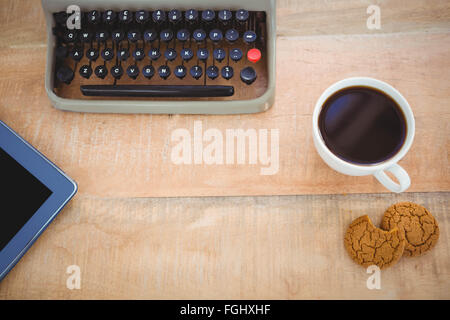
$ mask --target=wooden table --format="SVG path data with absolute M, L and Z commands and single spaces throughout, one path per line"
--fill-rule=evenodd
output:
M 46 45 L 43 16 L 39 1 L 1 0 L 0 19 L 0 117 L 80 183 L 80 192 L 0 285 L 0 299 L 106 299 L 110 298 L 155 299 L 259 299 L 416 298 L 435 299 L 450 298 L 450 221 L 448 210 L 450 190 L 449 155 L 450 3 L 445 0 L 393 0 L 381 2 L 382 30 L 368 30 L 366 9 L 371 2 L 362 0 L 332 1 L 278 0 L 278 70 L 288 70 L 291 58 L 308 70 L 305 92 L 296 91 L 289 74 L 279 74 L 276 105 L 267 113 L 255 116 L 215 117 L 202 116 L 86 115 L 61 112 L 51 107 L 42 88 Z M 400 195 L 385 194 L 372 178 L 353 179 L 335 174 L 319 161 L 312 148 L 310 160 L 300 154 L 291 161 L 285 160 L 278 179 L 276 174 L 258 189 L 257 183 L 241 189 L 241 181 L 226 178 L 232 173 L 245 174 L 245 168 L 219 169 L 224 180 L 208 188 L 193 184 L 190 192 L 181 186 L 173 190 L 173 183 L 150 192 L 139 184 L 122 183 L 105 159 L 118 154 L 115 150 L 126 150 L 114 164 L 122 168 L 131 162 L 140 167 L 145 165 L 142 154 L 155 161 L 147 173 L 152 178 L 153 172 L 170 174 L 163 141 L 169 139 L 161 129 L 176 122 L 190 124 L 197 120 L 227 127 L 241 122 L 259 127 L 261 121 L 282 111 L 282 123 L 298 127 L 298 138 L 309 142 L 309 136 L 301 136 L 303 121 L 309 116 L 313 101 L 334 77 L 346 77 L 356 70 L 360 71 L 363 58 L 351 53 L 358 50 L 379 57 L 368 71 L 373 76 L 386 77 L 415 104 L 428 107 L 414 110 L 424 131 L 405 163 L 414 179 L 413 192 Z M 421 258 L 404 258 L 396 265 L 382 272 L 381 290 L 368 290 L 366 270 L 353 263 L 343 248 L 343 235 L 348 224 L 359 215 L 367 214 L 378 224 L 385 209 L 396 201 L 412 201 L 425 205 L 440 223 L 441 236 L 437 246 Z M 113 144 L 115 138 L 123 142 L 114 125 L 135 125 L 145 132 L 147 120 L 161 131 L 153 132 L 154 140 L 142 137 L 136 144 Z M 297 175 L 289 182 L 289 170 L 296 168 L 299 158 L 306 165 L 314 164 L 316 172 L 324 172 L 322 191 L 303 183 Z M 68 290 L 66 268 L 77 264 L 81 270 L 81 290 Z M 320 66 L 331 62 L 337 66 L 327 79 Z M 342 194 L 356 191 L 347 186 L 356 184 L 367 194 Z M 201 179 L 211 174 L 215 168 L 191 175 Z M 304 107 L 290 112 L 289 102 L 297 101 Z M 333 195 L 295 195 L 306 193 L 337 193 Z M 187 180 L 186 172 L 180 171 L 177 178 Z M 131 168 L 125 174 L 138 174 Z M 212 197 L 223 194 L 235 197 Z M 415 85 L 423 89 L 414 93 Z

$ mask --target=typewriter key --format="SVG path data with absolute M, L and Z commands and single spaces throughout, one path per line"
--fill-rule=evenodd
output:
M 226 31 L 225 37 L 228 42 L 232 43 L 238 40 L 239 38 L 239 32 L 235 29 L 230 29 Z
M 219 70 L 217 66 L 209 66 L 206 71 L 208 77 L 212 80 L 213 80 L 217 78 L 219 74 Z
M 202 12 L 202 20 L 203 22 L 208 23 L 212 22 L 215 18 L 215 11 L 208 9 L 203 11 Z
M 181 54 L 180 54 L 183 60 L 186 61 L 190 61 L 193 57 L 193 51 L 191 49 L 187 48 L 181 50 Z
M 107 76 L 108 72 L 108 71 L 104 65 L 100 65 L 96 67 L 94 71 L 95 74 L 98 78 L 103 79 Z
M 169 21 L 173 23 L 178 23 L 182 18 L 182 14 L 180 10 L 173 9 L 175 10 L 171 10 L 168 15 L 169 17 Z
M 116 19 L 117 19 L 117 15 L 115 11 L 111 10 L 106 10 L 103 14 L 103 22 L 106 24 L 111 24 L 115 23 Z
M 129 50 L 127 48 L 123 48 L 118 51 L 118 58 L 122 61 L 126 61 L 129 57 Z
M 257 76 L 256 71 L 251 67 L 247 67 L 242 70 L 241 71 L 240 76 L 242 81 L 248 85 L 250 85 L 256 80 Z
M 132 16 L 133 16 L 132 12 L 128 10 L 124 10 L 119 12 L 119 21 L 124 24 L 128 24 L 132 22 L 133 18 Z
M 136 61 L 142 61 L 145 56 L 145 54 L 144 49 L 140 48 L 136 48 L 133 52 L 133 56 Z
M 154 22 L 159 24 L 165 22 L 166 20 L 166 15 L 165 11 L 161 10 L 157 10 L 153 12 L 152 17 L 152 18 Z
M 138 77 L 139 73 L 139 70 L 138 66 L 134 65 L 132 65 L 128 67 L 126 72 L 129 77 L 134 80 Z
M 59 68 L 56 75 L 58 80 L 66 84 L 70 84 L 74 77 L 74 73 L 71 68 L 70 68 L 66 66 L 63 66 Z
M 121 78 L 123 74 L 123 70 L 121 66 L 120 65 L 116 65 L 111 68 L 111 75 L 117 80 Z
M 94 48 L 91 48 L 87 50 L 86 53 L 87 58 L 91 61 L 96 61 L 98 59 L 99 55 L 99 54 L 98 50 Z
M 162 65 L 164 66 L 159 67 L 158 72 L 160 77 L 165 80 L 170 76 L 171 72 L 170 68 L 168 66 Z
M 136 12 L 135 17 L 136 22 L 141 24 L 145 24 L 149 19 L 150 15 L 148 11 L 144 10 L 140 10 Z
M 102 58 L 106 61 L 109 61 L 113 59 L 114 57 L 114 51 L 110 48 L 106 48 L 102 50 L 101 54 Z
M 89 79 L 92 74 L 92 68 L 88 65 L 84 65 L 80 68 L 79 73 L 83 78 Z
M 201 66 L 196 65 L 192 67 L 190 71 L 190 74 L 193 78 L 198 80 L 203 74 L 203 70 Z
M 142 73 L 143 74 L 145 78 L 150 79 L 154 76 L 155 72 L 155 70 L 153 66 L 152 65 L 148 65 L 143 68 Z
M 192 9 L 185 11 L 185 20 L 189 23 L 195 23 L 198 19 L 198 15 L 199 17 L 198 11 L 193 9 Z
M 186 76 L 187 71 L 185 66 L 181 65 L 176 67 L 174 73 L 177 78 L 182 79 Z
M 234 71 L 232 67 L 230 66 L 226 66 L 222 68 L 221 73 L 223 78 L 227 80 L 230 80 L 234 75 Z
M 249 18 L 249 12 L 247 10 L 241 9 L 236 12 L 236 20 L 240 23 L 245 23 Z

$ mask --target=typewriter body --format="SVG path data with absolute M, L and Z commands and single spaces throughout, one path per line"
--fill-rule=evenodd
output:
M 274 102 L 275 88 L 275 49 L 276 43 L 275 0 L 188 0 L 130 0 L 42 0 L 47 22 L 48 46 L 45 84 L 48 95 L 53 105 L 59 109 L 81 112 L 114 113 L 197 114 L 234 114 L 262 112 L 270 108 Z M 79 8 L 78 14 L 73 8 Z

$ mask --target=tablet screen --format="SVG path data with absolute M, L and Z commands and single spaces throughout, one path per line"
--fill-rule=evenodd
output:
M 1 148 L 0 149 L 0 207 L 0 252 L 51 195 L 52 191 L 49 189 Z

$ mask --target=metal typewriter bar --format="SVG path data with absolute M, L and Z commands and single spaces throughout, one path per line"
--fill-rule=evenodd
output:
M 219 97 L 232 96 L 234 93 L 234 87 L 230 86 L 204 86 L 200 85 L 194 86 L 168 85 L 164 86 L 148 85 L 85 85 L 80 87 L 82 92 L 85 96 L 110 97 Z

